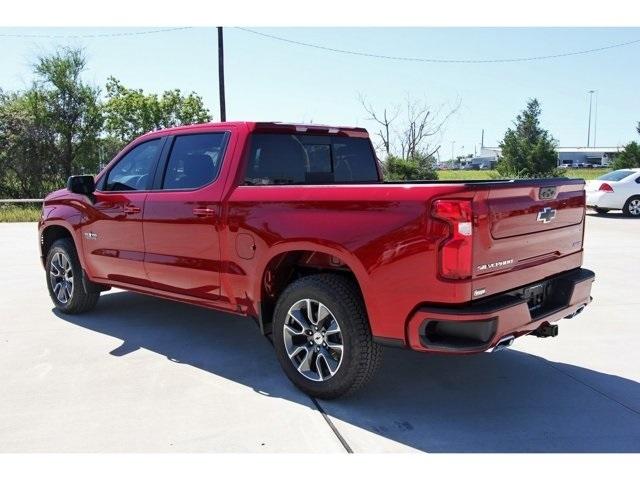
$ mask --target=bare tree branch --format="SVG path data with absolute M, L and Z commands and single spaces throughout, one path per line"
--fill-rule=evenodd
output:
M 461 104 L 459 98 L 453 107 L 443 112 L 444 105 L 434 110 L 426 101 L 417 101 L 407 95 L 404 109 L 404 122 L 399 121 L 400 108 L 396 107 L 390 111 L 386 108 L 380 113 L 375 111 L 373 107 L 366 100 L 364 96 L 359 95 L 359 100 L 362 106 L 369 116 L 369 120 L 376 122 L 379 128 L 375 135 L 382 143 L 377 147 L 384 150 L 388 156 L 394 153 L 404 159 L 410 158 L 419 154 L 430 156 L 435 154 L 439 148 L 440 136 L 445 125 L 452 115 L 457 112 Z
M 395 107 L 390 111 L 386 108 L 383 110 L 382 115 L 377 114 L 371 104 L 368 104 L 365 97 L 361 94 L 359 94 L 359 100 L 363 108 L 369 116 L 368 120 L 374 121 L 379 125 L 379 129 L 376 134 L 381 141 L 381 145 L 387 155 L 391 155 L 391 124 L 395 121 L 399 114 L 399 108 Z

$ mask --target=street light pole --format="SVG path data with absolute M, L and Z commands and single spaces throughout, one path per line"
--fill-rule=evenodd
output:
M 588 93 L 590 94 L 589 101 L 589 105 L 588 126 L 587 147 L 591 146 L 590 145 L 590 139 L 591 125 L 592 105 L 593 94 L 596 90 L 589 90 Z
M 596 91 L 595 99 L 594 112 L 594 134 L 593 147 L 596 147 L 597 129 L 598 109 L 598 91 Z
M 219 84 L 220 115 L 220 121 L 225 123 L 226 119 L 226 106 L 225 97 L 224 74 L 224 58 L 223 35 L 223 31 L 222 27 L 217 27 L 218 41 L 218 62 Z

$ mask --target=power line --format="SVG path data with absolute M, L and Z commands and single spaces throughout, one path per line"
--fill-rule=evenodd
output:
M 551 59 L 572 56 L 594 53 L 615 48 L 627 46 L 640 43 L 640 39 L 630 41 L 591 49 L 561 53 L 557 54 L 528 57 L 505 58 L 499 59 L 446 59 L 396 56 L 376 54 L 367 52 L 355 51 L 335 48 L 298 41 L 269 34 L 242 27 L 234 27 L 240 30 L 271 39 L 296 45 L 308 47 L 338 53 L 389 60 L 417 62 L 432 63 L 473 63 L 477 64 L 486 63 L 507 63 L 522 62 Z
M 22 34 L 0 33 L 0 37 L 29 38 L 98 38 L 113 37 L 132 36 L 161 33 L 168 32 L 191 29 L 193 27 L 174 27 L 168 28 L 142 31 L 128 32 L 101 33 L 91 34 L 70 34 L 60 35 L 38 34 Z
M 336 48 L 294 40 L 242 27 L 235 27 L 236 29 L 267 38 L 287 43 L 331 52 L 379 59 L 401 61 L 432 63 L 470 63 L 474 64 L 491 63 L 511 63 L 544 60 L 595 53 L 612 49 L 633 45 L 640 43 L 640 39 L 589 49 L 555 54 L 525 57 L 486 59 L 457 59 L 410 57 L 377 54 L 368 52 L 356 51 Z M 67 38 L 71 39 L 92 38 L 105 38 L 146 35 L 193 29 L 193 27 L 174 27 L 161 29 L 130 32 L 122 32 L 87 34 L 69 34 L 61 35 L 39 34 L 22 34 L 0 33 L 0 37 L 25 38 Z

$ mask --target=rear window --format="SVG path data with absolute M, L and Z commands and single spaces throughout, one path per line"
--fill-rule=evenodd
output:
M 318 184 L 379 182 L 376 159 L 369 140 L 365 138 L 357 138 L 301 134 L 297 135 L 285 134 L 253 134 L 252 136 L 244 184 L 251 185 Z
M 613 181 L 619 181 L 625 178 L 634 173 L 634 171 L 630 170 L 617 170 L 598 177 L 598 180 Z

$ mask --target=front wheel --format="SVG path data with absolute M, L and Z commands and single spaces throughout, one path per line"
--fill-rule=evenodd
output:
M 623 213 L 628 216 L 633 217 L 640 217 L 640 196 L 635 196 L 628 199 L 623 208 Z
M 280 297 L 275 309 L 273 323 L 273 334 L 275 350 L 279 361 L 289 379 L 304 392 L 315 397 L 329 399 L 351 393 L 364 385 L 373 376 L 381 356 L 381 347 L 373 342 L 364 304 L 357 287 L 351 280 L 336 274 L 318 274 L 301 278 L 287 287 Z
M 50 296 L 56 307 L 63 313 L 74 314 L 85 312 L 94 308 L 100 295 L 99 291 L 86 292 L 82 280 L 83 272 L 73 243 L 70 239 L 62 238 L 53 243 L 46 257 L 46 272 L 47 284 Z

